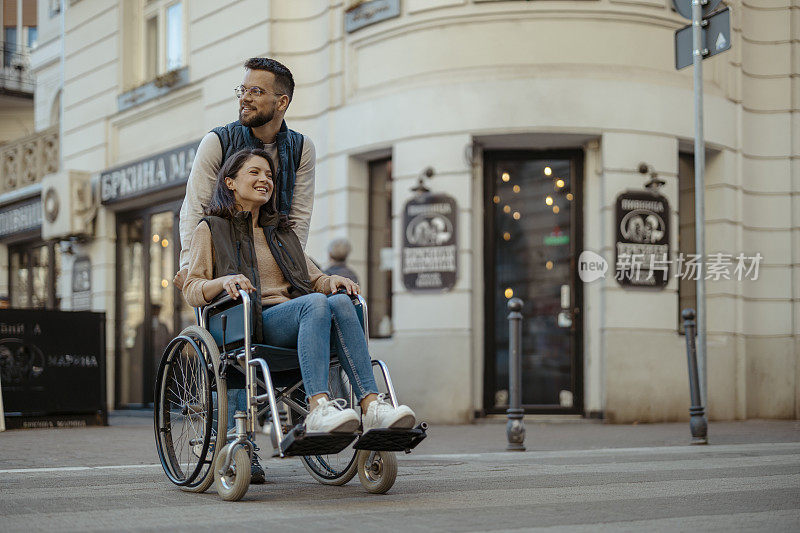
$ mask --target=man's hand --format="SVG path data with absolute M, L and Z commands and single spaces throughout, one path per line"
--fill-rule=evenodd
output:
M 188 270 L 189 269 L 185 268 L 178 271 L 175 275 L 173 279 L 173 283 L 177 289 L 182 291 L 184 285 L 188 274 Z
M 337 292 L 340 288 L 346 290 L 348 295 L 355 295 L 360 293 L 359 285 L 348 278 L 336 275 L 332 275 L 330 278 L 330 293 L 333 294 Z

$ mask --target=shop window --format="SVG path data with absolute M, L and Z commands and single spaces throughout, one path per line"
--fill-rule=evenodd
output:
M 12 308 L 27 309 L 60 309 L 60 301 L 56 293 L 57 281 L 60 275 L 61 265 L 61 256 L 59 247 L 53 243 L 29 243 L 10 247 L 9 251 L 10 293 L 10 303 Z
M 678 242 L 679 246 L 679 256 L 686 258 L 695 253 L 695 222 L 694 155 L 682 152 L 679 156 L 679 200 L 678 204 L 679 222 Z M 696 289 L 696 281 L 690 276 L 679 276 L 678 295 L 679 300 L 678 311 L 678 329 L 680 333 L 684 333 L 683 320 L 681 316 L 682 309 L 691 308 L 697 310 Z
M 369 162 L 369 211 L 367 292 L 369 299 L 369 334 L 371 338 L 383 338 L 390 337 L 393 331 L 392 318 L 392 269 L 393 265 L 392 230 L 392 203 L 391 158 Z

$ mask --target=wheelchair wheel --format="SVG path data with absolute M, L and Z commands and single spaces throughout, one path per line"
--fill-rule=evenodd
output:
M 380 451 L 359 450 L 356 455 L 356 463 L 360 481 L 362 485 L 368 492 L 378 494 L 386 493 L 393 485 L 396 479 L 398 466 L 397 459 L 394 452 Z
M 348 447 L 338 454 L 330 455 L 302 456 L 302 463 L 311 476 L 323 485 L 341 486 L 349 482 L 356 475 L 356 451 Z M 347 402 L 347 407 L 351 407 L 350 402 L 350 385 L 346 374 L 339 368 L 332 368 L 329 377 L 329 386 L 331 394 L 337 398 L 344 398 Z M 299 396 L 304 398 L 304 393 Z
M 302 461 L 303 465 L 313 478 L 323 485 L 341 486 L 349 482 L 356 475 L 356 454 L 353 450 L 348 448 L 336 455 L 314 456 L 303 456 Z
M 216 344 L 208 332 L 197 326 L 189 326 L 167 346 L 158 371 L 154 401 L 155 409 L 154 418 L 156 445 L 163 469 L 170 480 L 184 490 L 192 492 L 204 492 L 213 482 L 213 459 L 216 451 L 225 445 L 227 421 L 227 398 L 225 382 L 218 374 L 220 357 Z
M 246 449 L 241 444 L 228 444 L 221 449 L 221 453 L 216 454 L 215 465 L 213 471 L 216 489 L 221 498 L 226 501 L 237 501 L 241 499 L 247 491 L 249 487 L 251 475 L 251 464 L 250 457 Z M 231 463 L 228 469 L 225 473 L 221 473 L 222 468 L 227 449 L 232 446 L 234 447 L 232 454 Z

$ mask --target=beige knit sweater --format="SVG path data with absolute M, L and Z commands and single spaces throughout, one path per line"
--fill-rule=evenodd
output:
M 203 286 L 213 278 L 214 253 L 210 228 L 206 223 L 200 223 L 196 228 L 192 236 L 189 252 L 189 270 L 183 290 L 184 297 L 188 304 L 194 307 L 210 304 L 203 296 Z M 253 231 L 254 245 L 260 280 L 262 305 L 272 305 L 290 300 L 289 291 L 290 285 L 279 268 L 268 246 L 264 233 L 259 227 Z M 312 287 L 315 292 L 330 293 L 330 277 L 322 273 L 306 255 L 306 262 Z

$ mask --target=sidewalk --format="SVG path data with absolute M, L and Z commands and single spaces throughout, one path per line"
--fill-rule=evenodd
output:
M 146 411 L 113 413 L 109 418 L 110 427 L 11 430 L 0 434 L 0 469 L 50 467 L 154 464 L 158 462 L 153 435 L 152 414 Z M 689 423 L 614 425 L 585 420 L 551 422 L 526 420 L 526 448 L 530 451 L 576 450 L 670 446 L 683 446 L 690 443 Z M 504 452 L 506 443 L 505 426 L 502 420 L 482 420 L 475 424 L 454 426 L 431 426 L 428 438 L 414 451 L 415 455 Z M 710 445 L 794 442 L 800 442 L 800 421 L 750 420 L 731 422 L 711 422 L 709 429 Z M 269 447 L 266 436 L 260 435 L 257 441 L 261 446 Z

